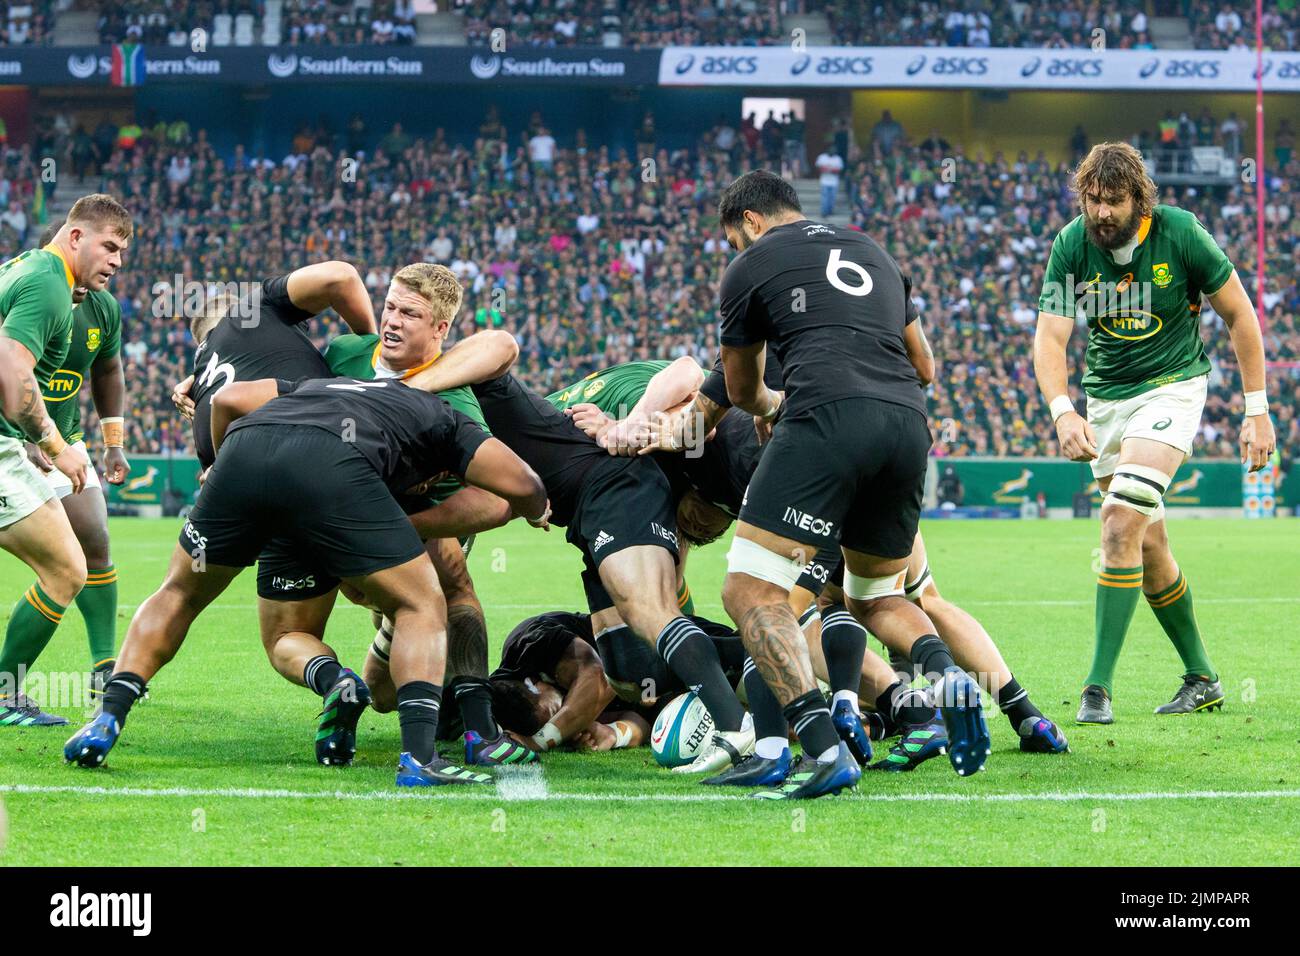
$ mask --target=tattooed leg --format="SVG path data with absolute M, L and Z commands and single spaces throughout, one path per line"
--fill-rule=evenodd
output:
M 452 677 L 459 676 L 485 678 L 487 674 L 487 634 L 482 610 L 475 604 L 457 604 L 448 606 L 448 653 L 446 675 L 448 682 Z
M 778 598 L 777 602 L 753 607 L 742 615 L 739 621 L 739 627 L 746 650 L 754 661 L 758 671 L 783 707 L 817 686 L 813 674 L 807 644 L 794 613 L 785 601 Z

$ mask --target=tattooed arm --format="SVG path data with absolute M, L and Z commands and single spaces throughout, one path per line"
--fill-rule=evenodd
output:
M 727 410 L 700 392 L 684 408 L 663 418 L 658 418 L 649 424 L 649 441 L 638 453 L 643 455 L 658 451 L 683 451 L 687 449 L 700 447 L 721 420 Z
M 48 456 L 56 468 L 70 479 L 75 493 L 80 492 L 85 483 L 85 473 L 88 462 L 86 456 L 63 440 L 49 415 L 34 371 L 36 359 L 28 348 L 21 343 L 6 337 L 0 337 L 0 345 L 5 351 L 19 380 L 18 398 L 15 406 L 6 409 L 6 417 Z

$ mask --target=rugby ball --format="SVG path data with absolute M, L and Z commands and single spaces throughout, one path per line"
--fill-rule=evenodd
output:
M 697 756 L 712 735 L 715 723 L 708 711 L 695 692 L 690 692 L 679 696 L 670 701 L 658 715 L 652 728 L 650 743 L 654 759 L 662 766 L 671 768 L 689 763 Z

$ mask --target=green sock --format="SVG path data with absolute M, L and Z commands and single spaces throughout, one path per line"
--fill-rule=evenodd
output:
M 65 607 L 50 599 L 40 587 L 39 583 L 34 583 L 18 602 L 10 616 L 3 645 L 0 649 L 0 686 L 9 685 L 16 691 L 20 673 L 28 671 L 49 642 L 62 618 Z
M 677 593 L 677 601 L 682 614 L 689 616 L 694 614 L 694 608 L 693 599 L 690 592 L 689 586 L 684 579 Z
M 110 564 L 106 568 L 88 571 L 86 583 L 76 599 L 76 604 L 84 619 L 89 643 L 92 669 L 114 657 L 116 641 L 116 620 L 118 599 L 117 588 L 117 573 L 114 565 Z
M 1117 568 L 1103 567 L 1097 583 L 1095 619 L 1095 641 L 1093 661 L 1085 684 L 1102 686 L 1111 695 L 1115 667 L 1141 591 L 1142 566 L 1130 568 Z
M 1178 578 L 1171 586 L 1157 593 L 1145 595 L 1157 619 L 1176 649 L 1183 663 L 1185 674 L 1203 676 L 1213 681 L 1218 679 L 1203 642 L 1194 612 L 1192 597 L 1184 575 L 1180 572 Z

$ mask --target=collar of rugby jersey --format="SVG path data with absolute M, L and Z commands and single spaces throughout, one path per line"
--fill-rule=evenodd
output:
M 404 371 L 395 376 L 399 380 L 405 380 L 430 367 L 438 361 L 443 353 L 441 349 L 432 359 L 420 365 Z M 382 342 L 376 344 L 372 357 L 372 368 L 376 369 L 380 368 L 380 358 Z M 389 369 L 385 366 L 385 370 L 395 372 L 396 370 Z
M 62 252 L 53 242 L 42 248 L 43 250 L 54 254 L 64 266 L 66 280 L 71 291 L 75 287 L 75 277 L 71 267 L 64 256 Z
M 1142 217 L 1137 233 L 1127 244 L 1111 251 L 1112 258 L 1116 265 L 1122 266 L 1130 264 L 1137 247 L 1148 237 L 1152 222 L 1152 216 Z

